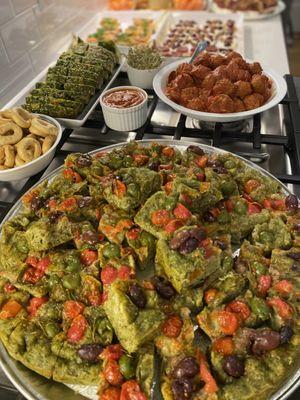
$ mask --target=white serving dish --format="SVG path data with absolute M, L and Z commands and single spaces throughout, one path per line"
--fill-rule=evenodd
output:
M 126 67 L 126 68 L 129 80 L 131 84 L 131 85 L 144 89 L 153 89 L 153 80 L 155 76 L 163 67 L 163 62 L 158 68 L 147 70 L 141 70 L 131 67 L 127 62 Z
M 100 102 L 103 112 L 104 119 L 107 126 L 112 129 L 116 131 L 126 132 L 135 130 L 143 126 L 147 119 L 147 108 L 148 96 L 146 92 L 142 89 L 138 87 L 134 86 L 121 86 L 119 87 L 115 87 L 105 92 L 103 92 L 100 98 Z M 143 102 L 133 107 L 125 108 L 115 108 L 107 106 L 103 101 L 104 96 L 108 95 L 110 93 L 121 89 L 135 89 L 141 92 L 144 96 Z
M 192 20 L 198 23 L 198 25 L 203 25 L 207 21 L 215 20 L 218 19 L 222 21 L 226 21 L 230 19 L 234 21 L 236 26 L 235 41 L 234 45 L 232 49 L 244 55 L 244 16 L 240 13 L 230 13 L 226 14 L 222 13 L 218 14 L 213 13 L 204 11 L 200 12 L 196 11 L 174 11 L 169 13 L 164 20 L 161 28 L 159 33 L 161 33 L 156 42 L 158 46 L 161 46 L 167 38 L 168 31 L 176 24 L 181 20 Z M 171 57 L 173 59 L 177 61 L 178 57 Z
M 19 180 L 30 177 L 36 174 L 48 166 L 52 160 L 55 154 L 56 148 L 61 140 L 62 134 L 62 128 L 60 124 L 53 118 L 45 115 L 39 114 L 32 114 L 37 115 L 42 118 L 56 126 L 58 128 L 58 132 L 57 137 L 55 142 L 52 146 L 47 152 L 36 159 L 28 163 L 21 166 L 5 170 L 0 170 L 0 181 L 14 181 Z
M 237 11 L 236 14 L 241 14 L 243 15 L 245 20 L 248 21 L 262 20 L 264 19 L 271 18 L 280 14 L 284 11 L 286 7 L 285 3 L 281 0 L 278 0 L 278 3 L 276 7 L 270 12 L 261 13 L 254 11 Z M 211 2 L 210 8 L 212 12 L 220 14 L 227 14 L 235 12 L 233 10 L 219 7 L 213 0 Z
M 264 72 L 273 82 L 272 92 L 273 92 L 269 100 L 262 106 L 248 111 L 233 113 L 211 113 L 198 111 L 186 108 L 170 100 L 165 94 L 165 90 L 170 73 L 176 69 L 182 62 L 189 62 L 189 58 L 174 62 L 166 66 L 161 70 L 158 73 L 155 77 L 153 83 L 154 90 L 160 99 L 176 111 L 193 119 L 212 122 L 230 122 L 249 118 L 254 115 L 265 111 L 277 105 L 282 100 L 286 93 L 287 89 L 286 82 L 282 76 L 273 70 L 263 65 L 262 66 Z M 251 60 L 247 60 L 247 62 L 254 62 Z

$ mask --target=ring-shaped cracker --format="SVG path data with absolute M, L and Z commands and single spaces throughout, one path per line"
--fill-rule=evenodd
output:
M 23 166 L 26 162 L 18 155 L 18 154 L 17 152 L 15 159 L 15 167 Z
M 11 168 L 14 166 L 15 160 L 15 150 L 14 146 L 10 145 L 5 145 L 0 147 L 0 164 L 5 166 L 6 167 Z
M 0 146 L 9 144 L 12 145 L 17 143 L 21 140 L 23 136 L 23 132 L 21 128 L 16 124 L 12 122 L 6 122 L 8 123 L 0 124 Z
M 58 132 L 58 128 L 56 126 L 49 122 L 37 117 L 34 117 L 31 122 L 31 125 L 29 129 L 30 132 L 38 136 L 47 137 L 48 135 L 57 136 Z
M 33 117 L 33 115 L 26 110 L 21 107 L 16 107 L 11 110 L 11 117 L 16 124 L 22 128 L 29 128 L 31 124 L 31 121 Z
M 48 135 L 44 140 L 42 146 L 42 153 L 45 154 L 53 145 L 56 140 L 56 137 L 51 135 Z
M 24 137 L 18 144 L 17 142 L 16 146 L 17 152 L 20 158 L 24 160 L 26 163 L 31 161 L 37 158 L 41 155 L 41 146 L 38 140 L 31 138 Z

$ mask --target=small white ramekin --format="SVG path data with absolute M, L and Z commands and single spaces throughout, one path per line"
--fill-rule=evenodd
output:
M 162 68 L 162 64 L 157 68 L 149 70 L 139 70 L 130 66 L 131 65 L 127 64 L 127 72 L 129 80 L 131 84 L 144 89 L 153 89 L 153 80 L 158 71 Z
M 146 92 L 142 89 L 138 87 L 134 86 L 118 86 L 120 87 L 115 87 L 108 90 L 103 93 L 100 98 L 100 102 L 102 109 L 106 125 L 111 129 L 118 131 L 125 132 L 131 131 L 139 128 L 144 125 L 147 119 L 147 106 L 148 96 Z M 115 108 L 107 106 L 103 101 L 103 98 L 110 93 L 116 91 L 125 89 L 138 90 L 143 94 L 144 98 L 143 102 L 135 106 L 127 108 Z

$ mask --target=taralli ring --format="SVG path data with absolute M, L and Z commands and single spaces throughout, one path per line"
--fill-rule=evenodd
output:
M 34 134 L 39 136 L 46 137 L 49 135 L 57 136 L 58 132 L 58 131 L 57 127 L 50 123 L 40 118 L 36 117 L 34 117 L 31 122 L 31 127 L 30 125 L 29 131 Z
M 15 150 L 13 146 L 11 145 L 5 145 L 1 147 L 0 148 L 0 165 L 4 165 L 6 167 L 11 168 L 14 166 L 15 160 Z
M 21 157 L 17 154 L 16 153 L 15 161 L 15 165 L 16 167 L 23 166 L 25 163 L 25 161 L 21 159 Z
M 56 139 L 56 137 L 52 135 L 50 135 L 46 137 L 43 142 L 42 147 L 42 153 L 44 154 L 51 148 L 54 143 Z
M 41 146 L 38 140 L 31 138 L 24 137 L 16 146 L 17 152 L 21 159 L 23 159 L 26 163 L 31 161 L 37 158 L 41 155 Z
M 21 128 L 19 126 L 12 122 L 8 122 L 4 124 L 0 124 L 0 146 L 9 144 L 12 145 L 17 143 L 21 140 L 23 136 L 23 132 Z
M 31 124 L 32 116 L 30 113 L 21 107 L 16 107 L 11 110 L 11 117 L 16 124 L 22 128 L 29 128 Z

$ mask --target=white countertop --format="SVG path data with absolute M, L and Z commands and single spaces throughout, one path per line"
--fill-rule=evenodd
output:
M 289 73 L 289 67 L 288 58 L 281 19 L 280 15 L 274 17 L 258 21 L 244 21 L 245 31 L 245 57 L 259 61 L 277 71 L 283 75 Z

